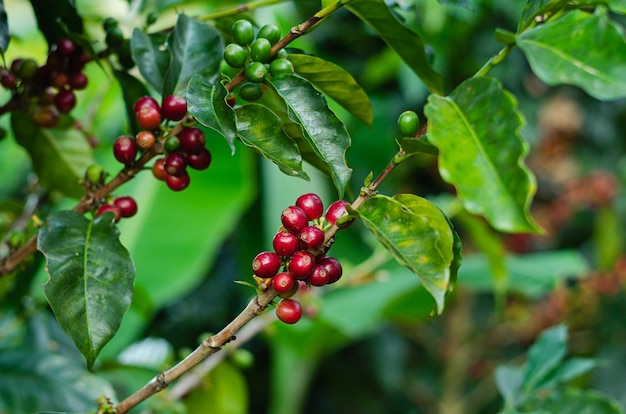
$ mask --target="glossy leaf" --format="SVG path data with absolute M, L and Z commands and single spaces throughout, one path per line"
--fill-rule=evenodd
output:
M 7 413 L 35 413 L 44 410 L 71 411 L 93 411 L 95 407 L 94 401 L 101 395 L 105 395 L 110 398 L 115 398 L 115 392 L 110 384 L 85 369 L 84 365 L 77 363 L 78 360 L 70 358 L 61 354 L 30 347 L 21 347 L 17 348 L 0 348 L 0 355 L 0 412 Z
M 534 390 L 555 368 L 561 364 L 567 353 L 567 342 L 568 336 L 567 327 L 563 324 L 559 324 L 542 332 L 538 339 L 529 350 L 526 364 L 525 364 L 523 380 L 525 390 Z
M 254 149 L 264 157 L 277 165 L 281 171 L 288 175 L 295 176 L 308 180 L 308 176 L 302 169 L 302 158 L 297 146 L 283 131 L 281 119 L 265 106 L 255 104 L 248 104 L 236 110 L 238 136 L 244 144 Z
M 569 390 L 554 394 L 545 399 L 540 399 L 540 408 L 550 413 L 567 414 L 623 414 L 624 410 L 617 401 L 606 394 L 591 390 Z
M 16 111 L 11 113 L 11 125 L 18 143 L 27 150 L 32 160 L 32 165 L 41 185 L 50 190 L 60 191 L 66 195 L 77 198 L 81 197 L 84 193 L 84 188 L 78 183 L 82 179 L 87 167 L 93 163 L 93 154 L 85 136 L 73 127 L 73 120 L 66 116 L 60 125 L 54 128 L 41 128 L 37 126 L 29 115 L 21 111 Z
M 290 54 L 289 59 L 293 64 L 297 74 L 305 78 L 326 95 L 334 100 L 342 106 L 354 116 L 365 124 L 371 127 L 373 120 L 373 110 L 368 96 L 351 75 L 343 69 L 335 64 L 324 60 L 314 56 L 301 54 Z
M 134 110 L 134 104 L 140 97 L 148 95 L 150 94 L 143 83 L 127 72 L 123 71 L 114 70 L 113 73 L 121 87 L 122 95 L 123 93 L 125 107 L 131 131 L 135 134 L 141 130 L 137 123 L 137 121 Z
M 392 14 L 383 0 L 352 0 L 346 6 L 349 10 L 373 29 L 389 47 L 393 49 L 403 60 L 420 78 L 432 93 L 443 94 L 443 79 L 431 66 L 425 50 L 425 46 L 419 35 L 402 25 Z
M 438 155 L 439 151 L 437 147 L 433 145 L 428 141 L 426 137 L 422 137 L 421 139 L 417 139 L 408 137 L 405 137 L 401 140 L 400 145 L 407 155 L 412 154 L 421 154 L 419 153 L 434 155 Z
M 223 45 L 218 31 L 206 24 L 191 18 L 184 14 L 180 14 L 168 46 L 172 56 L 172 60 L 166 75 L 163 90 L 163 96 L 174 94 L 185 89 L 190 78 L 195 74 L 201 74 L 209 76 L 216 75 L 223 57 Z
M 49 0 L 30 0 L 34 12 L 36 17 L 39 30 L 41 31 L 49 45 L 66 36 L 66 30 L 75 33 L 83 33 L 83 21 L 76 8 L 74 0 L 59 0 L 54 2 L 54 7 L 51 7 Z M 59 22 L 63 22 L 64 28 Z
M 8 18 L 4 4 L 4 0 L 0 0 L 0 52 L 3 53 L 5 52 L 8 46 L 10 40 L 10 36 L 8 24 Z
M 113 336 L 119 327 L 124 314 L 131 304 L 135 272 L 135 266 L 128 252 L 119 241 L 119 232 L 113 222 L 113 213 L 106 213 L 92 221 L 73 211 L 60 211 L 49 216 L 39 233 L 38 248 L 45 256 L 50 277 L 43 287 L 46 296 L 62 328 L 72 339 L 87 361 L 87 365 L 91 367 L 100 351 Z
M 500 231 L 515 232 L 534 232 L 541 231 L 530 215 L 529 206 L 536 189 L 535 178 L 522 162 L 528 151 L 528 144 L 518 135 L 524 120 L 517 108 L 515 98 L 503 89 L 498 81 L 488 78 L 473 78 L 462 83 L 447 97 L 430 95 L 425 111 L 429 124 L 428 140 L 440 149 L 439 170 L 444 180 L 455 186 L 462 204 L 469 212 L 485 216 L 492 226 Z
M 568 2 L 567 0 L 527 0 L 521 15 L 518 26 L 518 33 L 520 33 L 532 24 L 537 16 L 541 16 L 548 13 L 554 13 L 564 8 Z
M 345 126 L 328 107 L 325 98 L 306 80 L 298 76 L 286 75 L 273 78 L 270 83 L 275 90 L 284 100 L 288 108 L 288 114 L 290 119 L 299 125 L 300 131 L 306 144 L 326 168 L 326 171 L 330 176 L 341 199 L 351 176 L 352 170 L 346 166 L 345 152 L 351 144 L 351 138 Z
M 357 210 L 365 225 L 392 254 L 397 261 L 408 268 L 417 275 L 424 286 L 436 300 L 437 310 L 440 314 L 444 307 L 444 297 L 450 288 L 451 274 L 458 269 L 455 263 L 455 240 L 453 232 L 445 215 L 435 206 L 427 200 L 411 194 L 402 194 L 392 197 L 378 195 L 370 198 Z
M 203 125 L 216 131 L 225 137 L 234 154 L 235 149 L 234 142 L 237 133 L 236 118 L 235 112 L 226 101 L 228 93 L 227 89 L 220 83 L 214 84 L 209 81 L 205 76 L 199 74 L 193 76 L 190 80 L 186 96 L 188 107 L 188 112 L 195 117 L 198 122 Z
M 513 405 L 521 390 L 523 382 L 523 375 L 522 368 L 508 365 L 501 365 L 496 368 L 494 376 L 496 385 L 506 404 L 509 405 Z
M 157 91 L 161 91 L 165 82 L 165 78 L 171 59 L 171 52 L 165 48 L 167 36 L 158 33 L 152 34 L 148 34 L 139 29 L 134 29 L 130 39 L 131 55 L 144 79 Z
M 622 14 L 626 14 L 626 0 L 612 0 L 608 1 L 598 0 L 573 0 L 569 2 L 576 5 L 580 7 L 587 6 L 593 7 L 600 6 L 605 6 L 610 8 L 614 12 Z
M 576 85 L 595 98 L 602 100 L 609 100 L 626 97 L 626 43 L 621 30 L 604 15 L 588 13 L 578 10 L 567 13 L 562 17 L 531 29 L 518 36 L 517 44 L 524 53 L 530 64 L 533 71 L 541 80 L 550 85 L 567 84 Z

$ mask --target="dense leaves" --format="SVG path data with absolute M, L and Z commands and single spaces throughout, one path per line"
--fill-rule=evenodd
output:
M 167 71 L 171 58 L 171 54 L 165 46 L 166 36 L 158 33 L 154 34 L 148 34 L 139 29 L 135 29 L 132 34 L 130 42 L 132 57 L 145 81 L 158 91 L 162 90 Z
M 464 82 L 455 89 L 449 97 L 431 95 L 425 110 L 429 123 L 428 140 L 440 149 L 439 168 L 443 178 L 457 188 L 460 200 L 468 211 L 485 216 L 497 230 L 512 232 L 528 232 L 538 231 L 538 227 L 531 217 L 528 210 L 536 185 L 533 174 L 522 164 L 528 150 L 527 145 L 518 134 L 523 123 L 522 115 L 517 111 L 515 97 L 503 90 L 496 80 L 488 78 L 475 78 Z M 484 113 L 493 113 L 488 118 Z
M 68 118 L 56 128 L 44 129 L 37 126 L 26 112 L 16 111 L 11 114 L 11 125 L 18 143 L 27 150 L 32 160 L 33 169 L 37 174 L 42 185 L 50 190 L 57 190 L 69 196 L 77 198 L 83 195 L 84 189 L 79 183 L 86 169 L 93 161 L 92 151 L 84 135 L 71 124 L 72 120 Z
M 534 73 L 545 82 L 551 85 L 562 84 L 572 84 L 580 87 L 595 98 L 607 100 L 620 98 L 626 96 L 626 44 L 621 29 L 611 22 L 606 15 L 592 14 L 577 10 L 518 35 L 518 45 L 528 59 Z
M 72 339 L 87 361 L 88 366 L 92 366 L 100 351 L 113 336 L 119 327 L 123 316 L 130 305 L 133 293 L 135 270 L 135 266 L 128 252 L 119 241 L 119 232 L 113 222 L 113 213 L 106 213 L 91 221 L 74 211 L 61 211 L 48 217 L 45 226 L 41 228 L 38 240 L 38 247 L 45 255 L 50 279 L 44 286 L 44 292 L 61 326 Z
M 442 312 L 444 307 L 444 298 L 450 287 L 451 278 L 455 277 L 458 266 L 452 263 L 458 258 L 454 248 L 455 241 L 453 231 L 443 213 L 435 206 L 423 198 L 409 194 L 404 194 L 391 197 L 378 195 L 368 199 L 358 211 L 366 226 L 376 237 L 392 254 L 399 263 L 407 267 L 417 275 L 424 286 L 436 300 L 438 312 Z
M 66 37 L 66 29 L 70 32 L 79 34 L 83 32 L 83 21 L 77 10 L 73 0 L 60 0 L 55 2 L 54 7 L 50 7 L 50 3 L 46 0 L 30 0 L 34 12 L 37 19 L 37 23 L 40 30 L 43 34 L 50 45 L 62 38 Z
M 346 164 L 345 153 L 351 142 L 350 136 L 345 126 L 328 107 L 326 101 L 320 93 L 314 89 L 308 81 L 297 76 L 284 75 L 272 79 L 270 83 L 275 90 L 284 100 L 288 108 L 288 114 L 290 119 L 298 124 L 305 144 L 322 163 L 326 167 L 325 171 L 330 175 L 340 198 L 342 197 L 346 186 L 351 176 L 351 170 Z

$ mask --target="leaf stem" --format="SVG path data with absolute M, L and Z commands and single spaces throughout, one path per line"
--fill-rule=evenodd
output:
M 515 46 L 514 44 L 509 44 L 502 49 L 488 60 L 473 76 L 473 78 L 481 77 L 486 76 L 488 72 L 503 61 L 507 57 L 510 52 Z
M 288 1 L 286 0 L 259 0 L 242 4 L 235 7 L 229 7 L 229 8 L 211 13 L 196 19 L 203 21 L 211 20 L 215 20 L 226 17 L 238 14 L 247 12 L 262 7 L 280 3 Z

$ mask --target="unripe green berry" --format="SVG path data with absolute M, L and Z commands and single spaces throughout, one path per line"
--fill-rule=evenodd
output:
M 165 140 L 164 144 L 164 148 L 165 152 L 170 153 L 172 153 L 176 151 L 180 148 L 180 139 L 176 136 L 170 136 Z
M 97 164 L 92 164 L 87 168 L 86 173 L 86 179 L 93 183 L 101 183 L 104 177 L 104 169 L 101 165 Z
M 240 45 L 247 45 L 251 43 L 254 39 L 254 29 L 252 24 L 249 20 L 241 19 L 234 22 L 232 26 L 232 34 L 235 41 L 237 43 Z
M 406 137 L 416 136 L 419 126 L 419 118 L 417 114 L 413 111 L 405 111 L 399 116 L 398 121 L 398 126 L 401 136 Z
M 231 43 L 226 46 L 224 53 L 224 59 L 228 65 L 234 68 L 242 68 L 245 64 L 248 57 L 248 51 L 243 47 L 235 43 Z
M 118 26 L 118 22 L 115 18 L 111 17 L 107 17 L 109 18 L 104 19 L 102 23 L 102 26 L 105 31 L 105 32 L 109 32 L 113 28 Z
M 263 63 L 259 62 L 252 62 L 245 70 L 245 75 L 248 80 L 252 82 L 259 83 L 263 81 L 268 72 L 267 67 Z
M 287 59 L 280 58 L 278 59 L 274 59 L 270 64 L 270 72 L 273 76 L 277 76 L 283 74 L 294 74 L 294 67 L 292 62 Z
M 122 31 L 119 27 L 115 26 L 109 30 L 106 34 L 105 41 L 108 46 L 112 48 L 119 48 L 124 42 L 124 35 Z
M 271 50 L 271 45 L 268 39 L 262 38 L 257 38 L 250 46 L 250 55 L 253 61 L 261 62 L 264 63 L 268 61 L 270 56 Z
M 269 41 L 272 46 L 280 39 L 281 35 L 280 29 L 277 25 L 273 24 L 267 24 L 262 26 L 257 34 L 257 39 L 261 38 L 265 38 Z
M 262 96 L 263 92 L 261 85 L 257 83 L 247 82 L 242 85 L 239 90 L 239 96 L 243 99 L 250 102 L 257 100 Z

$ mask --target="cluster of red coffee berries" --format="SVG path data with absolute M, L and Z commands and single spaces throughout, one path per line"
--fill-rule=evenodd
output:
M 113 199 L 111 203 L 107 202 L 103 203 L 98 209 L 96 214 L 99 216 L 108 211 L 113 212 L 115 216 L 115 222 L 117 223 L 122 218 L 126 218 L 134 216 L 137 212 L 138 208 L 136 202 L 132 197 L 128 196 L 121 196 Z
M 298 321 L 302 315 L 302 308 L 299 302 L 291 298 L 298 290 L 302 283 L 311 286 L 322 286 L 334 283 L 342 277 L 342 267 L 338 260 L 326 254 L 324 229 L 336 223 L 339 218 L 347 214 L 346 206 L 349 202 L 342 200 L 336 201 L 329 206 L 325 214 L 322 200 L 316 194 L 308 193 L 297 198 L 296 203 L 284 209 L 281 215 L 282 225 L 272 240 L 274 251 L 267 251 L 259 253 L 252 262 L 252 269 L 255 276 L 265 280 L 266 285 L 271 285 L 281 298 L 276 309 L 277 316 L 284 322 L 292 324 Z M 341 228 L 345 228 L 350 222 L 342 223 Z
M 88 82 L 87 76 L 82 72 L 85 66 L 91 59 L 82 48 L 69 39 L 61 39 L 51 46 L 46 63 L 40 66 L 32 59 L 28 58 L 24 59 L 20 58 L 14 60 L 9 67 L 0 69 L 0 84 L 6 89 L 12 92 L 15 102 L 24 102 L 23 96 L 27 101 L 34 120 L 41 127 L 55 127 L 59 122 L 59 116 L 63 113 L 68 113 L 75 107 L 77 99 L 74 91 L 84 89 Z
M 270 48 L 280 40 L 281 34 L 280 28 L 273 24 L 267 24 L 261 27 L 255 35 L 252 23 L 244 19 L 234 21 L 231 29 L 234 42 L 227 45 L 224 52 L 224 60 L 231 68 L 243 69 L 247 81 L 239 87 L 238 95 L 246 101 L 254 101 L 262 97 L 263 91 L 261 84 L 269 73 L 274 76 L 286 73 L 290 74 L 294 72 L 294 66 L 287 58 L 286 50 L 281 50 L 272 57 Z

